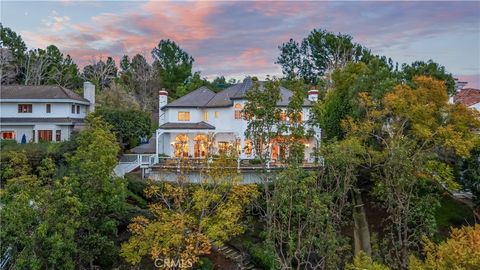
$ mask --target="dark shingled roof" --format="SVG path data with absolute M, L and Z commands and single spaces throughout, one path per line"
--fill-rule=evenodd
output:
M 152 154 L 156 152 L 156 140 L 155 136 L 152 136 L 146 144 L 142 144 L 131 149 L 130 150 L 131 153 L 140 154 L 148 154 L 152 153 Z
M 160 127 L 159 125 L 159 129 L 215 129 L 215 127 L 207 123 L 202 121 L 203 122 L 191 123 L 187 123 L 189 122 L 183 123 L 176 123 L 170 122 L 163 124 Z
M 201 107 L 205 106 L 206 103 L 215 96 L 215 93 L 206 87 L 201 87 L 181 97 L 166 105 L 165 107 Z
M 3 99 L 70 99 L 89 103 L 89 101 L 72 91 L 66 88 L 60 86 L 50 85 L 42 85 L 38 86 L 26 85 L 7 85 L 0 87 L 0 98 Z
M 232 106 L 235 99 L 245 99 L 248 91 L 252 89 L 253 83 L 252 78 L 248 77 L 242 82 L 231 86 L 216 94 L 212 91 L 205 87 L 202 87 L 168 104 L 164 107 L 185 107 L 204 108 L 225 107 Z M 276 104 L 279 106 L 287 106 L 290 98 L 294 95 L 291 91 L 283 87 L 280 87 L 281 100 Z M 311 102 L 307 99 L 305 99 L 304 106 L 311 106 Z M 258 82 L 261 89 L 264 87 L 264 82 Z
M 73 123 L 71 124 L 78 123 L 83 123 L 85 119 L 79 118 L 68 118 L 70 117 L 62 118 L 42 118 L 12 117 L 1 117 L 0 119 L 0 123 L 13 123 L 11 124 L 20 123 L 32 122 L 35 123 Z

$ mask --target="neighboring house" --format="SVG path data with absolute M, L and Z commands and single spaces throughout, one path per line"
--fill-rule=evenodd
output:
M 454 103 L 459 103 L 463 104 L 467 107 L 470 108 L 474 108 L 480 111 L 480 89 L 468 88 L 465 88 L 458 90 L 456 94 L 454 95 L 453 100 Z
M 0 139 L 5 140 L 15 140 L 20 143 L 44 141 L 60 141 L 69 140 L 72 131 L 77 128 L 83 126 L 84 120 L 88 112 L 94 111 L 95 105 L 95 86 L 89 82 L 84 82 L 84 98 L 70 90 L 60 86 L 44 85 L 36 86 L 14 85 L 0 86 Z
M 228 149 L 236 149 L 241 159 L 253 159 L 258 151 L 262 149 L 254 149 L 252 141 L 245 137 L 248 121 L 242 116 L 242 111 L 247 101 L 246 96 L 253 85 L 252 79 L 248 77 L 242 83 L 236 84 L 220 92 L 216 93 L 205 87 L 200 88 L 168 104 L 168 93 L 163 90 L 159 92 L 159 127 L 156 133 L 156 140 L 152 140 L 148 145 L 156 147 L 156 154 L 172 157 L 206 158 L 208 154 L 216 154 L 224 152 Z M 282 137 L 273 140 L 263 147 L 269 147 L 272 161 L 280 160 L 287 155 L 288 150 L 281 146 Z M 313 149 L 318 146 L 320 135 L 320 130 L 316 129 L 315 136 L 303 142 L 305 146 L 305 161 L 313 161 Z M 302 116 L 302 122 L 308 121 L 312 104 L 318 100 L 318 90 L 309 90 L 308 99 L 304 100 Z M 280 87 L 281 100 L 276 104 L 285 110 L 293 93 L 288 89 Z M 148 146 L 132 149 L 134 153 L 145 153 Z M 281 114 L 285 121 L 290 121 L 285 114 Z M 263 82 L 260 82 L 260 87 L 263 87 Z

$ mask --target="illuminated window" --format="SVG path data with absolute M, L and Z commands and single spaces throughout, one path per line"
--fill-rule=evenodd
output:
M 238 137 L 235 141 L 235 146 L 237 153 L 237 155 L 240 155 L 241 153 L 241 145 L 240 141 L 241 142 L 239 138 Z
M 218 141 L 218 146 L 219 154 L 223 154 L 227 152 L 228 151 L 229 143 L 225 141 L 220 141 L 219 143 Z
M 242 119 L 242 105 L 240 103 L 236 103 L 238 104 L 235 104 L 234 109 L 235 107 L 234 114 L 234 118 L 237 119 Z
M 181 134 L 177 136 L 176 135 L 175 142 L 172 142 L 175 152 L 175 157 L 188 157 L 189 153 L 188 154 L 189 146 L 189 140 L 188 136 L 184 134 Z
M 52 130 L 38 130 L 38 139 L 41 141 L 52 141 Z
M 178 121 L 190 121 L 190 112 L 178 112 Z
M 1 139 L 4 140 L 11 140 L 15 139 L 15 132 L 13 131 L 2 131 L 1 134 Z
M 208 121 L 208 112 L 204 112 L 204 118 L 203 116 L 204 120 L 204 121 Z
M 32 113 L 32 104 L 18 104 L 18 113 Z
M 303 112 L 300 112 L 295 118 L 294 115 L 292 115 L 288 118 L 290 118 L 289 120 L 292 122 L 297 122 L 297 121 L 301 123 L 302 121 L 303 123 L 303 119 L 304 117 Z
M 46 104 L 46 113 L 51 113 L 51 104 Z
M 244 152 L 246 156 L 250 156 L 252 155 L 253 145 L 252 147 L 252 142 L 249 140 L 245 140 L 245 143 Z
M 286 121 L 287 120 L 287 116 L 285 111 L 283 111 L 280 113 L 280 117 L 281 121 Z
M 214 112 L 214 117 L 217 119 L 219 116 L 219 112 L 217 111 Z
M 194 157 L 197 158 L 203 158 L 207 157 L 208 152 L 208 148 L 209 144 L 207 136 L 202 134 L 200 134 L 194 137 L 194 139 L 195 144 L 194 145 Z

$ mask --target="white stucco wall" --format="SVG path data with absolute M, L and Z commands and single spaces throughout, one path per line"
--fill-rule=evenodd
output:
M 203 121 L 214 126 L 215 130 L 210 130 L 190 131 L 186 132 L 190 139 L 189 146 L 190 154 L 193 155 L 193 137 L 197 134 L 206 134 L 210 132 L 215 133 L 214 142 L 212 146 L 214 150 L 218 150 L 218 142 L 223 141 L 234 143 L 236 138 L 240 138 L 241 148 L 242 149 L 241 158 L 253 158 L 253 156 L 246 156 L 243 151 L 245 146 L 245 132 L 249 121 L 242 119 L 235 119 L 235 104 L 241 104 L 243 109 L 247 100 L 233 100 L 233 106 L 228 107 L 210 108 L 165 108 L 164 110 L 166 122 L 175 123 L 195 123 Z M 175 130 L 176 131 L 163 130 L 164 134 L 161 137 L 159 142 L 160 148 L 160 152 L 170 156 L 174 155 L 171 143 L 181 131 Z M 307 160 L 316 145 L 316 141 L 313 138 L 309 140 L 308 146 L 305 150 L 305 156 Z M 178 121 L 178 112 L 190 112 L 190 121 Z M 310 119 L 310 110 L 307 106 L 303 108 L 304 122 Z M 208 120 L 205 120 L 204 115 L 206 111 L 208 114 Z M 218 117 L 214 116 L 217 111 Z M 286 110 L 286 108 L 281 109 Z
M 80 104 L 72 102 L 65 103 L 53 102 L 17 102 L 13 103 L 9 102 L 0 102 L 0 117 L 9 117 L 32 118 L 63 118 L 67 117 L 74 118 L 85 118 L 87 114 L 88 105 Z M 32 113 L 18 113 L 18 104 L 32 104 Z M 46 113 L 46 104 L 51 104 L 51 113 Z M 76 107 L 78 104 L 80 107 L 80 114 L 76 114 Z M 75 105 L 75 113 L 72 114 L 71 109 L 71 105 Z
M 0 125 L 0 131 L 13 131 L 15 134 L 15 140 L 20 143 L 24 134 L 27 142 L 33 142 L 33 131 L 35 131 L 35 140 L 38 141 L 38 130 L 52 130 L 52 141 L 56 141 L 56 131 L 59 130 L 61 131 L 61 141 L 69 140 L 71 135 L 72 126 L 66 125 L 60 125 L 45 123 L 46 124 L 40 123 L 24 123 L 17 125 L 12 124 L 6 125 Z

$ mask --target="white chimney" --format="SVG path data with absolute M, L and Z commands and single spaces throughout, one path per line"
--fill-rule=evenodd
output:
M 308 100 L 312 102 L 314 102 L 318 101 L 318 95 L 319 91 L 315 89 L 312 89 L 308 91 Z
M 84 98 L 88 100 L 90 102 L 90 106 L 89 107 L 88 112 L 94 112 L 95 110 L 95 85 L 90 82 L 86 81 L 85 80 L 83 87 L 84 85 Z
M 165 123 L 166 123 L 166 118 L 165 114 L 162 109 L 163 107 L 167 105 L 168 99 L 168 93 L 163 87 L 162 90 L 159 91 L 159 126 Z

